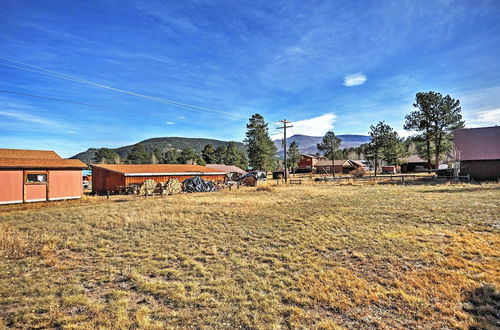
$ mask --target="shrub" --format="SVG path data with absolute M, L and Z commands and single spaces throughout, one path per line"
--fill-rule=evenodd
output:
M 366 174 L 366 170 L 362 167 L 359 167 L 350 172 L 351 175 L 355 177 L 362 177 Z

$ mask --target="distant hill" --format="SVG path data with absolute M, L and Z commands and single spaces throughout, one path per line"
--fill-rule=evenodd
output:
M 287 145 L 290 145 L 291 141 L 296 141 L 299 145 L 300 153 L 307 154 L 314 154 L 319 151 L 317 149 L 317 144 L 322 141 L 322 137 L 302 135 L 297 134 L 287 138 Z M 344 148 L 357 147 L 364 143 L 368 143 L 370 140 L 369 136 L 365 135 L 355 135 L 347 134 L 345 135 L 337 135 L 342 139 L 340 148 L 343 149 Z M 275 140 L 274 143 L 278 150 L 278 155 L 283 156 L 282 144 L 282 140 Z
M 210 144 L 214 145 L 215 148 L 219 146 L 226 146 L 230 141 L 224 141 L 211 139 L 199 138 L 171 137 L 160 137 L 158 138 L 152 138 L 136 143 L 138 144 L 142 144 L 148 152 L 151 152 L 158 147 L 158 150 L 175 148 L 180 150 L 189 147 L 199 152 L 203 149 L 205 145 Z M 79 159 L 86 163 L 92 163 L 98 148 L 91 148 L 86 151 L 77 154 L 70 158 L 75 159 Z M 134 145 L 130 145 L 112 149 L 110 149 L 119 154 L 122 159 L 127 157 L 128 153 L 130 152 Z M 240 142 L 236 142 L 238 147 L 242 149 L 244 148 L 244 144 Z

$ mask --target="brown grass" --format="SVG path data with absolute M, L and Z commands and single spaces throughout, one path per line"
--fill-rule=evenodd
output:
M 499 296 L 500 190 L 498 185 L 446 185 L 436 186 L 336 185 L 322 183 L 316 185 L 261 187 L 202 194 L 186 194 L 160 198 L 130 199 L 117 196 L 109 202 L 102 200 L 2 212 L 0 219 L 0 327 L 48 327 L 161 328 L 165 327 L 230 328 L 316 328 L 320 329 L 381 327 L 386 328 L 465 328 L 473 325 L 494 328 L 498 316 Z

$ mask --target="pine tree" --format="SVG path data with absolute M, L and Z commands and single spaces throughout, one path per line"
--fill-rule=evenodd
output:
M 462 120 L 460 102 L 447 95 L 444 97 L 439 93 L 432 91 L 427 92 L 420 92 L 416 94 L 415 102 L 413 105 L 417 110 L 411 112 L 406 118 L 404 129 L 420 132 L 416 138 L 422 142 L 417 149 L 419 156 L 426 160 L 430 169 L 433 159 L 437 169 L 442 154 L 450 150 L 453 130 L 464 127 L 464 121 Z
M 301 153 L 300 152 L 298 143 L 294 140 L 290 145 L 288 149 L 287 154 L 288 159 L 287 160 L 289 164 L 286 165 L 292 168 L 292 172 L 295 176 L 295 168 L 296 168 L 301 157 Z
M 167 149 L 167 150 L 163 152 L 162 159 L 162 163 L 169 164 L 178 164 L 179 162 L 179 157 L 177 149 L 171 148 L 173 149 Z
M 219 146 L 215 149 L 214 154 L 214 163 L 219 164 L 225 164 L 226 149 L 227 148 L 223 146 Z
M 227 165 L 235 165 L 237 164 L 239 160 L 239 156 L 237 147 L 235 142 L 231 141 L 232 142 L 229 142 L 226 148 L 225 157 L 224 156 L 225 162 L 223 162 Z
M 383 160 L 390 164 L 398 165 L 405 152 L 404 144 L 395 130 L 383 121 L 381 121 L 376 126 L 370 125 L 370 133 L 369 133 L 371 140 L 365 149 L 365 158 L 374 162 L 375 174 L 376 176 L 379 163 L 379 160 Z
M 202 151 L 202 157 L 206 164 L 212 164 L 216 163 L 215 152 L 214 146 L 211 144 L 206 144 Z
M 238 154 L 238 161 L 235 165 L 240 168 L 244 170 L 247 170 L 248 166 L 248 159 L 247 152 L 244 150 L 239 149 L 237 150 Z
M 250 117 L 247 127 L 246 137 L 244 141 L 247 147 L 249 161 L 249 165 L 255 170 L 261 170 L 266 171 L 271 170 L 274 166 L 274 161 L 276 154 L 276 148 L 273 142 L 269 136 L 267 123 L 265 123 L 264 118 L 259 114 L 255 114 Z
M 112 149 L 106 148 L 101 148 L 96 151 L 94 158 L 94 162 L 98 163 L 109 164 L 116 164 L 117 162 L 117 158 L 115 157 L 119 155 L 111 150 Z
M 332 167 L 333 177 L 335 177 L 335 161 L 337 152 L 339 147 L 341 143 L 341 139 L 335 135 L 333 131 L 328 131 L 323 138 L 321 143 L 317 143 L 317 147 L 320 152 L 323 152 L 324 156 L 328 159 L 332 161 Z
M 135 144 L 127 157 L 128 162 L 132 164 L 146 164 L 150 163 L 150 156 L 142 144 Z
M 178 159 L 180 163 L 187 164 L 191 164 L 197 160 L 199 156 L 198 155 L 195 151 L 195 150 L 189 147 L 187 148 L 182 149 L 179 159 Z

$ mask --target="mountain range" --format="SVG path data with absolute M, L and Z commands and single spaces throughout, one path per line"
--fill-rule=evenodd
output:
M 319 136 L 310 136 L 297 134 L 287 138 L 287 147 L 293 141 L 297 142 L 299 146 L 299 150 L 304 154 L 314 154 L 318 151 L 317 144 L 321 142 L 323 137 Z M 359 135 L 348 134 L 344 135 L 337 135 L 337 137 L 342 138 L 340 148 L 341 149 L 360 146 L 362 144 L 370 142 L 370 137 L 366 135 Z M 278 151 L 278 156 L 283 156 L 282 139 L 273 141 Z
M 151 152 L 156 149 L 162 150 L 167 149 L 176 149 L 180 150 L 188 147 L 193 149 L 197 152 L 201 152 L 205 145 L 212 144 L 216 148 L 219 146 L 226 146 L 230 142 L 212 139 L 200 138 L 170 137 L 159 137 L 157 138 L 150 138 L 137 143 L 143 145 L 147 152 Z M 83 152 L 77 154 L 70 158 L 75 159 L 79 159 L 83 162 L 88 163 L 92 163 L 98 148 L 91 148 Z M 122 159 L 126 158 L 128 154 L 132 149 L 134 145 L 129 145 L 117 148 L 112 148 L 111 150 L 117 153 Z M 236 142 L 238 148 L 244 149 L 244 144 L 241 142 Z
M 193 149 L 200 153 L 206 144 L 212 144 L 216 148 L 219 146 L 226 146 L 230 142 L 212 139 L 198 138 L 172 137 L 159 137 L 147 139 L 137 143 L 143 145 L 147 152 L 151 152 L 156 149 L 162 150 L 174 148 L 180 150 L 188 147 Z M 287 146 L 293 141 L 298 142 L 300 151 L 304 154 L 315 154 L 317 151 L 317 144 L 321 142 L 322 137 L 310 136 L 297 134 L 287 138 Z M 369 142 L 369 136 L 361 135 L 338 135 L 342 140 L 340 148 L 356 147 L 364 143 Z M 70 158 L 75 159 L 79 159 L 86 163 L 92 163 L 98 148 L 91 148 Z M 111 149 L 119 155 L 122 159 L 127 157 L 134 145 L 130 145 Z M 274 143 L 278 151 L 278 156 L 283 156 L 282 144 L 282 140 L 275 140 Z M 236 142 L 238 148 L 244 149 L 245 147 L 242 142 Z

